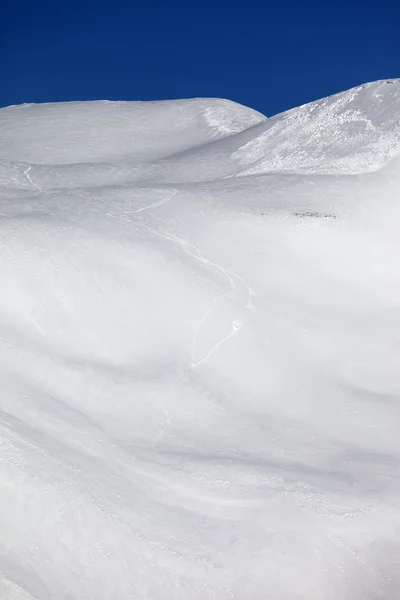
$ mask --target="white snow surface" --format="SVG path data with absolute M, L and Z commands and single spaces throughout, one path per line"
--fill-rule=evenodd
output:
M 0 377 L 0 599 L 24 600 L 397 600 L 400 594 L 400 79 L 368 84 L 268 119 L 252 110 L 224 100 L 204 99 L 158 102 L 96 102 L 14 106 L 0 110 Z

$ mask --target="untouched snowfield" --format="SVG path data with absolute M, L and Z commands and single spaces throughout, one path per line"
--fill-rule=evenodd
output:
M 399 600 L 400 587 L 400 80 L 371 83 L 268 119 L 250 109 L 223 100 L 203 99 L 147 103 L 97 102 L 15 106 L 0 110 L 0 384 L 0 599 L 13 600 Z

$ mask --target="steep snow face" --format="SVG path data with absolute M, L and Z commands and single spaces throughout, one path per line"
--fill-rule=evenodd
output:
M 257 138 L 240 147 L 234 156 L 242 161 L 253 163 L 246 173 L 261 173 L 273 170 L 284 170 L 305 172 L 340 173 L 359 173 L 378 169 L 399 153 L 400 139 L 400 79 L 364 85 L 356 88 L 282 114 L 259 126 Z
M 359 173 L 376 170 L 384 165 L 391 159 L 399 154 L 400 140 L 400 79 L 364 85 L 351 90 L 287 112 L 258 127 L 261 133 L 253 140 L 241 147 L 234 156 L 246 161 L 256 159 L 256 165 L 252 164 L 246 173 L 261 173 L 273 170 L 284 170 L 305 172 L 336 173 Z
M 268 119 L 249 109 L 221 100 L 196 100 L 155 103 L 81 103 L 12 107 L 0 110 L 0 227 L 2 292 L 0 298 L 0 597 L 9 600 L 231 600 L 396 600 L 400 588 L 399 499 L 400 487 L 400 383 L 398 327 L 400 321 L 399 174 L 399 81 L 372 83 Z
M 361 173 L 378 169 L 399 154 L 400 140 L 400 79 L 367 84 L 353 89 L 289 111 L 261 122 L 254 127 L 228 139 L 214 144 L 212 151 L 217 155 L 228 154 L 235 167 L 235 174 L 241 169 L 242 174 L 260 174 L 273 171 L 324 173 Z

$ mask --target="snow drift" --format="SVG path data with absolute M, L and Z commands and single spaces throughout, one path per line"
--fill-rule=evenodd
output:
M 228 101 L 208 99 L 146 103 L 98 102 L 15 106 L 0 110 L 0 228 L 1 232 L 0 367 L 2 386 L 0 413 L 0 597 L 12 600 L 212 600 L 396 600 L 400 586 L 400 448 L 399 367 L 400 279 L 399 224 L 400 154 L 400 80 L 369 84 L 270 118 Z

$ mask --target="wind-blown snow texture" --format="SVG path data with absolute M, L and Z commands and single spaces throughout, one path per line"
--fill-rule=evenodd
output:
M 0 110 L 0 242 L 1 246 L 0 345 L 0 597 L 13 600 L 390 600 L 400 599 L 400 276 L 400 80 L 365 85 L 268 119 L 245 107 L 223 100 L 192 100 L 146 103 L 98 102 L 15 106 Z

